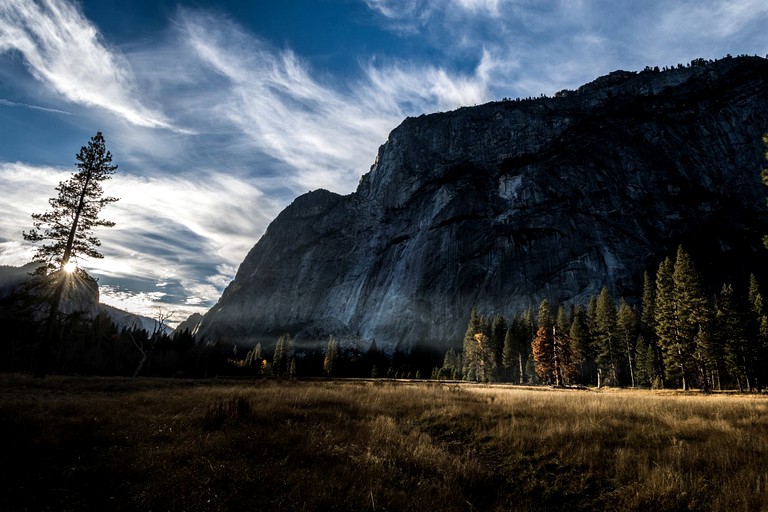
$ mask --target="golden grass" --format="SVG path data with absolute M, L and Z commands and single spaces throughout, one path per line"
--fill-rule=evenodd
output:
M 768 398 L 755 396 L 693 395 L 627 390 L 555 390 L 501 386 L 443 386 L 432 383 L 357 382 L 193 381 L 53 378 L 40 382 L 23 377 L 0 376 L 0 438 L 3 442 L 0 473 L 6 491 L 0 494 L 0 510 L 693 510 L 768 510 Z

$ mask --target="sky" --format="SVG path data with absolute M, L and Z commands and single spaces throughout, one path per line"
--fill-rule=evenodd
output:
M 389 134 L 404 118 L 507 98 L 523 98 L 575 88 L 617 69 L 633 71 L 731 55 L 768 55 L 768 3 L 764 0 L 432 0 L 243 0 L 237 1 L 171 0 L 0 0 L 0 265 L 20 266 L 31 260 L 36 248 L 23 240 L 22 232 L 32 228 L 31 214 L 45 212 L 56 185 L 70 177 L 78 150 L 100 130 L 119 170 L 104 186 L 106 195 L 122 198 L 102 211 L 102 217 L 116 222 L 115 228 L 97 230 L 104 259 L 79 259 L 78 264 L 99 280 L 102 302 L 149 317 L 172 313 L 171 325 L 213 306 L 247 254 L 279 212 L 301 194 L 321 187 L 344 195 L 353 192 Z

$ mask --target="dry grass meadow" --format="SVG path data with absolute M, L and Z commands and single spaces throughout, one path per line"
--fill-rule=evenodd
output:
M 0 375 L 0 482 L 0 510 L 151 510 L 198 511 L 217 510 L 355 511 L 438 510 L 713 510 L 746 511 L 768 510 L 768 396 L 683 394 L 627 390 L 560 390 L 492 386 L 376 381 L 277 382 L 273 381 L 211 381 L 53 377 L 40 381 L 24 376 Z

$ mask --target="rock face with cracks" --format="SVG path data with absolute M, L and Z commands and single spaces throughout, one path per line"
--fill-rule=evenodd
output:
M 355 193 L 343 197 L 322 189 L 300 196 L 276 218 L 242 263 L 236 277 L 200 324 L 199 335 L 239 343 L 272 342 L 285 331 L 304 339 L 327 339 L 327 335 L 376 341 L 378 347 L 406 349 L 425 342 L 444 348 L 460 343 L 473 304 L 483 313 L 513 314 L 546 299 L 554 302 L 583 303 L 605 285 L 617 296 L 638 296 L 644 271 L 651 271 L 682 242 L 708 277 L 737 280 L 762 269 L 761 236 L 768 232 L 764 190 L 758 173 L 765 163 L 761 136 L 768 132 L 768 60 L 746 56 L 658 72 L 615 72 L 573 91 L 564 91 L 551 98 L 500 102 L 407 119 L 393 131 Z

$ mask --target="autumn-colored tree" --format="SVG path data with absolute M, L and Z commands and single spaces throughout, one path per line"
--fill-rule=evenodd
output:
M 475 368 L 475 379 L 479 382 L 490 382 L 495 380 L 496 363 L 495 360 L 495 352 L 490 338 L 484 332 L 477 332 L 474 336 L 474 342 L 472 348 L 472 353 L 476 361 Z
M 290 335 L 286 333 L 280 337 L 276 345 L 272 365 L 272 370 L 273 374 L 279 377 L 284 377 L 289 376 L 290 362 L 293 356 L 293 349 Z
M 331 377 L 333 376 L 336 366 L 336 362 L 338 358 L 339 346 L 334 336 L 330 336 L 326 348 L 323 364 L 323 372 L 326 376 Z
M 554 347 L 554 361 L 555 383 L 559 386 L 572 383 L 576 379 L 578 372 L 573 360 L 572 339 L 567 331 L 554 327 L 553 337 Z
M 536 364 L 535 369 L 536 373 L 541 381 L 545 383 L 550 383 L 554 381 L 554 342 L 551 330 L 545 327 L 540 327 L 531 345 L 532 355 Z
M 541 380 L 546 383 L 553 383 L 555 379 L 555 370 L 554 361 L 555 355 L 554 348 L 553 325 L 551 309 L 548 301 L 544 299 L 539 306 L 538 315 L 538 329 L 535 337 L 531 344 L 531 352 L 536 365 L 535 368 L 536 373 Z

